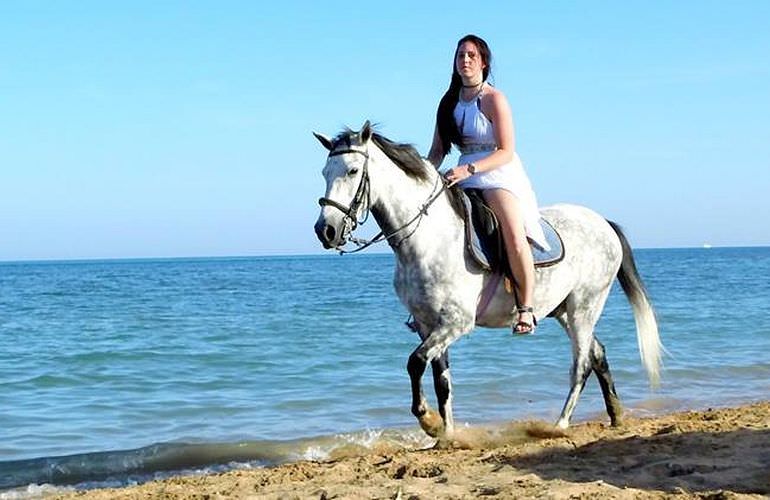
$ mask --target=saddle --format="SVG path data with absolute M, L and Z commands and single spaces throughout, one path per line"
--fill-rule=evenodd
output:
M 478 189 L 460 190 L 465 221 L 466 247 L 473 259 L 485 270 L 507 276 L 510 280 L 514 281 L 505 249 L 502 235 L 497 218 L 483 199 L 482 191 Z M 560 236 L 550 223 L 541 217 L 539 221 L 551 250 L 546 250 L 531 240 L 529 241 L 536 267 L 545 267 L 557 264 L 564 258 L 564 247 Z

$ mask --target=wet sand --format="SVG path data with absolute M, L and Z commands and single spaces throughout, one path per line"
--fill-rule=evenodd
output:
M 620 428 L 612 428 L 598 421 L 575 425 L 562 435 L 544 423 L 514 423 L 498 429 L 476 428 L 464 429 L 453 448 L 410 451 L 389 449 L 385 446 L 361 454 L 361 450 L 350 449 L 324 462 L 301 462 L 263 469 L 242 470 L 203 476 L 178 477 L 131 487 L 77 492 L 56 498 L 101 499 L 214 498 L 319 499 L 417 499 L 524 498 L 579 499 L 701 498 L 705 499 L 770 498 L 770 401 L 733 408 L 686 412 L 651 418 L 627 418 Z

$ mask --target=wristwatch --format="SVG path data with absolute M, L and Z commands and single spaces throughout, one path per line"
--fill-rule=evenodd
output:
M 473 175 L 476 173 L 476 165 L 472 162 L 467 165 L 467 169 L 470 174 Z

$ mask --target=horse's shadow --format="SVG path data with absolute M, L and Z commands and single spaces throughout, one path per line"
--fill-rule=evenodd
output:
M 687 432 L 679 434 L 666 434 L 672 429 L 663 429 L 656 435 L 645 437 L 636 436 L 617 440 L 601 440 L 571 449 L 548 449 L 529 455 L 495 454 L 486 461 L 509 465 L 519 470 L 529 470 L 544 479 L 558 479 L 574 482 L 588 482 L 601 481 L 621 488 L 626 487 L 650 490 L 698 492 L 720 490 L 751 494 L 770 494 L 770 429 L 743 429 L 725 432 Z

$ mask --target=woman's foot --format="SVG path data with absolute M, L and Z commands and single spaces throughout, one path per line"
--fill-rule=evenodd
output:
M 517 307 L 518 320 L 512 327 L 512 333 L 515 335 L 525 335 L 534 333 L 537 325 L 537 321 L 534 315 L 534 309 L 530 306 L 523 306 L 518 308 Z

